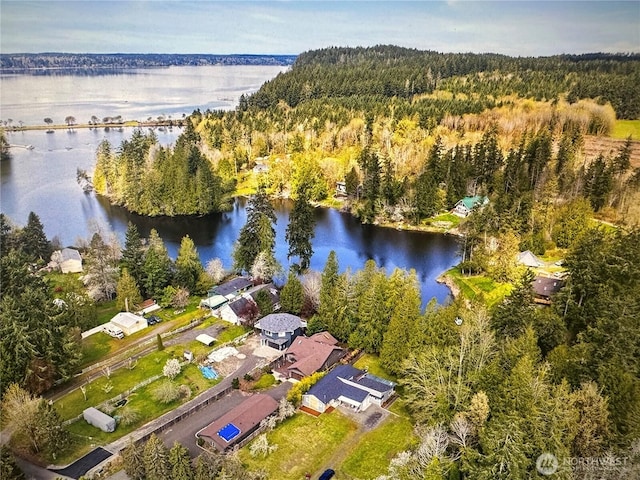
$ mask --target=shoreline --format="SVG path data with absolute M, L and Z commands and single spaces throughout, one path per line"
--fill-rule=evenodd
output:
M 184 126 L 186 122 L 186 117 L 185 119 L 154 121 L 142 121 L 132 120 L 116 123 L 107 123 L 103 122 L 97 123 L 88 123 L 70 124 L 40 125 L 6 126 L 1 127 L 0 129 L 12 133 L 24 131 L 43 131 L 52 132 L 58 130 L 68 130 L 71 132 L 76 129 L 102 129 L 135 128 L 159 128 L 163 127 L 168 128 L 177 127 L 179 128 Z

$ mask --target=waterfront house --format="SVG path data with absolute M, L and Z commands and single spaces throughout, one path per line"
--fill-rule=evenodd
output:
M 250 278 L 240 276 L 213 288 L 209 293 L 209 297 L 216 295 L 222 296 L 230 300 L 238 296 L 248 289 L 253 286 L 253 282 Z
M 454 207 L 452 213 L 463 218 L 468 216 L 474 208 L 478 208 L 483 206 L 489 203 L 488 198 L 483 196 L 467 196 L 457 202 Z
M 255 328 L 261 331 L 261 345 L 268 346 L 280 350 L 285 350 L 291 345 L 294 339 L 301 335 L 306 327 L 306 323 L 298 316 L 286 313 L 272 313 L 262 318 L 255 324 Z

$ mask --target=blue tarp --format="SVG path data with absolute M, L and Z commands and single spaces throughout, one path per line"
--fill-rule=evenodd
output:
M 200 369 L 204 377 L 208 379 L 217 379 L 218 375 L 216 371 L 212 368 L 207 366 L 200 366 Z
M 230 442 L 234 438 L 240 433 L 240 429 L 233 424 L 231 422 L 218 431 L 218 435 L 222 438 L 227 442 Z

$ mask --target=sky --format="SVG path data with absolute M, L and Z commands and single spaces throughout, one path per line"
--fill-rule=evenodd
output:
M 118 0 L 50 0 L 46 1 L 0 0 L 0 53 L 70 52 L 75 53 L 200 53 L 223 54 L 298 54 L 304 51 L 332 46 L 369 46 L 385 44 L 443 52 L 490 52 L 518 56 L 541 56 L 565 53 L 613 52 L 640 53 L 640 1 L 426 1 L 312 1 L 185 1 L 152 0 L 140 1 Z

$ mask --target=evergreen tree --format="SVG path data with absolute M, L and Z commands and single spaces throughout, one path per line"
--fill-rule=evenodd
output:
M 380 353 L 381 364 L 387 371 L 396 375 L 401 373 L 403 362 L 408 358 L 411 351 L 411 343 L 414 339 L 420 314 L 421 302 L 416 274 L 413 270 L 405 277 L 398 295 L 403 299 L 396 304 L 391 314 L 388 328 L 384 335 Z
M 273 312 L 273 304 L 269 293 L 267 289 L 263 288 L 256 294 L 255 301 L 259 311 L 260 316 L 265 316 Z
M 0 478 L 10 480 L 24 480 L 25 476 L 24 474 L 17 464 L 13 455 L 10 449 L 3 445 L 0 448 Z
M 27 224 L 23 229 L 20 235 L 20 244 L 22 249 L 29 258 L 33 261 L 48 261 L 51 255 L 51 249 L 50 244 L 45 235 L 43 226 L 38 215 L 30 211 L 28 218 Z
M 517 337 L 524 333 L 525 329 L 534 322 L 535 308 L 533 301 L 533 293 L 532 284 L 534 277 L 532 270 L 527 270 L 522 276 L 516 286 L 496 309 L 492 319 L 492 325 L 494 329 L 500 336 L 509 337 Z
M 6 217 L 4 213 L 0 213 L 0 256 L 4 256 L 8 254 L 8 252 L 14 249 L 18 244 L 15 228 L 12 225 L 8 217 Z
M 119 311 L 134 311 L 136 307 L 142 303 L 142 297 L 139 292 L 138 287 L 133 277 L 129 273 L 127 268 L 123 268 L 117 285 L 116 294 L 116 299 L 117 301 L 116 305 Z
M 195 476 L 194 480 L 209 480 L 217 478 L 221 468 L 222 461 L 216 454 L 205 452 L 197 457 L 195 469 Z
M 122 253 L 122 266 L 126 268 L 140 289 L 143 285 L 144 275 L 143 269 L 144 265 L 144 250 L 142 240 L 138 232 L 136 225 L 129 221 L 125 237 L 125 244 Z
M 130 441 L 128 445 L 123 449 L 121 454 L 122 456 L 124 469 L 128 477 L 132 480 L 144 480 L 146 477 L 144 457 L 144 446 L 136 444 Z
M 367 145 L 362 151 L 358 160 L 363 176 L 362 198 L 364 202 L 363 209 L 361 213 L 361 218 L 364 223 L 371 223 L 375 218 L 377 211 L 377 204 L 380 196 L 381 180 L 381 167 L 379 158 L 377 153 L 371 151 Z
M 188 235 L 182 238 L 181 244 L 175 264 L 176 268 L 176 282 L 185 288 L 190 292 L 197 293 L 197 286 L 200 276 L 205 272 L 193 241 Z
M 273 249 L 275 245 L 275 229 L 273 225 L 277 219 L 272 205 L 269 200 L 264 187 L 260 187 L 254 196 L 252 196 L 247 207 L 247 221 L 240 231 L 238 239 L 233 252 L 234 264 L 234 268 L 240 271 L 249 272 L 260 253 L 264 251 L 269 251 L 273 255 Z
M 296 274 L 292 271 L 290 271 L 288 277 L 287 282 L 280 292 L 280 302 L 282 310 L 285 312 L 299 315 L 304 304 L 304 293 L 302 284 Z
M 192 466 L 188 449 L 179 443 L 174 441 L 174 444 L 170 450 L 169 455 L 169 461 L 171 465 L 171 480 L 194 480 L 194 470 Z
M 360 181 L 355 166 L 345 175 L 345 185 L 347 196 L 352 197 L 356 197 L 358 193 L 358 189 Z
M 169 461 L 169 451 L 160 438 L 153 433 L 146 443 L 144 449 L 144 463 L 147 480 L 165 480 L 171 478 L 171 465 Z
M 165 287 L 170 284 L 172 277 L 172 263 L 167 250 L 162 240 L 155 229 L 151 229 L 149 240 L 149 245 L 144 257 L 144 287 L 147 294 L 153 298 L 157 299 L 161 298 Z
M 328 325 L 333 319 L 337 310 L 337 289 L 339 273 L 339 266 L 336 252 L 331 249 L 322 273 L 320 295 L 318 311 L 318 321 L 321 325 L 320 331 L 326 329 Z M 340 339 L 346 340 L 344 337 Z M 336 334 L 332 331 L 334 335 Z
M 311 241 L 314 236 L 314 232 L 315 218 L 313 208 L 309 202 L 307 195 L 306 189 L 300 189 L 290 214 L 289 223 L 286 230 L 285 238 L 289 245 L 288 254 L 288 259 L 294 257 L 298 257 L 300 263 L 294 264 L 295 269 L 298 273 L 302 273 L 308 269 L 313 250 Z

